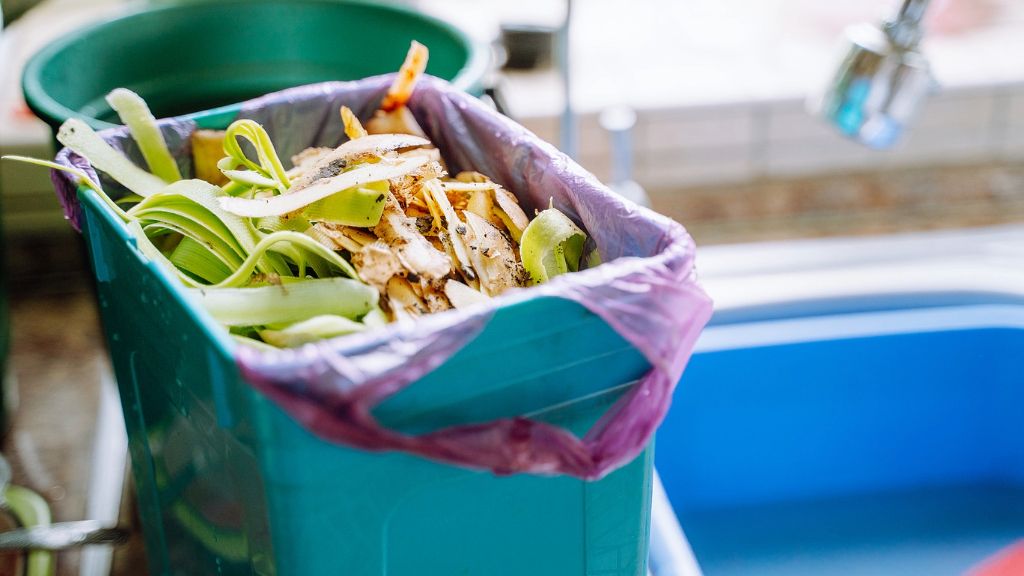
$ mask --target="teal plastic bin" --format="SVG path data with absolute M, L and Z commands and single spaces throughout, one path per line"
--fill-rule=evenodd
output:
M 95 271 L 101 315 L 123 401 L 151 573 L 155 575 L 250 574 L 289 576 L 469 576 L 643 576 L 646 568 L 653 448 L 600 481 L 588 482 L 568 477 L 502 476 L 459 468 L 400 453 L 370 453 L 323 441 L 308 432 L 242 379 L 233 358 L 234 341 L 204 312 L 190 307 L 176 278 L 140 253 L 122 224 L 91 190 L 81 189 L 85 235 Z M 575 303 L 559 299 L 538 299 L 499 309 L 481 334 L 435 371 L 382 404 L 375 413 L 383 423 L 403 431 L 418 432 L 454 424 L 525 414 L 583 433 L 650 367 L 644 357 L 601 320 Z M 203 127 L 223 127 L 233 118 L 232 110 L 198 116 Z

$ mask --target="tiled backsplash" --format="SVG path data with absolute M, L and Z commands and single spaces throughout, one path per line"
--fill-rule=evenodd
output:
M 942 88 L 926 104 L 906 141 L 894 151 L 873 151 L 849 142 L 805 112 L 805 96 L 819 89 L 835 66 L 844 26 L 878 18 L 898 5 L 898 0 L 878 0 L 841 4 L 807 0 L 650 0 L 632 3 L 627 12 L 614 0 L 590 0 L 576 3 L 572 29 L 573 105 L 582 113 L 580 162 L 600 176 L 607 176 L 610 157 L 607 138 L 597 125 L 597 115 L 602 108 L 626 103 L 637 110 L 635 180 L 653 190 L 858 171 L 1024 159 L 1024 0 L 947 0 L 933 3 L 923 49 Z M 555 73 L 546 71 L 510 74 L 507 88 L 513 114 L 543 137 L 557 142 L 557 118 L 563 98 Z

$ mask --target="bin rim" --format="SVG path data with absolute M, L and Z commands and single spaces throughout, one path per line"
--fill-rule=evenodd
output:
M 62 104 L 48 94 L 41 80 L 42 71 L 45 66 L 70 46 L 106 29 L 122 25 L 124 21 L 156 14 L 200 10 L 210 6 L 200 3 L 189 3 L 152 7 L 139 5 L 129 8 L 122 14 L 72 31 L 46 45 L 30 57 L 23 71 L 21 79 L 24 100 L 33 113 L 50 125 L 55 134 L 57 125 L 72 117 L 82 120 L 96 130 L 112 128 L 119 125 L 84 115 Z M 388 4 L 379 4 L 356 0 L 220 0 L 219 5 L 230 4 L 279 4 L 293 6 L 301 4 L 316 5 L 346 5 L 364 7 L 407 17 L 418 18 L 449 34 L 464 46 L 468 54 L 467 61 L 450 81 L 455 88 L 469 92 L 478 87 L 478 79 L 483 77 L 491 63 L 488 46 L 458 26 L 430 14 L 407 7 Z M 238 112 L 244 101 L 179 116 L 185 118 L 219 112 Z
M 138 249 L 137 240 L 129 233 L 127 228 L 106 203 L 99 199 L 100 193 L 86 186 L 81 186 L 76 190 L 80 202 L 91 205 L 96 213 L 114 230 L 116 235 L 138 255 L 144 259 L 148 273 L 153 275 L 170 290 L 172 297 L 184 308 L 213 346 L 213 352 L 228 361 L 235 362 L 234 352 L 238 344 L 220 326 L 206 310 L 197 306 L 189 298 L 185 288 L 173 273 L 149 258 L 144 257 Z

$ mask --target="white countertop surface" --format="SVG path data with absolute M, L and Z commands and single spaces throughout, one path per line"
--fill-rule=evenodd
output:
M 966 301 L 975 296 L 987 303 L 1024 300 L 1024 225 L 1005 226 L 855 238 L 836 238 L 698 247 L 697 270 L 702 283 L 715 302 L 716 320 L 733 321 L 740 318 L 797 316 L 829 308 L 835 301 L 847 301 L 854 307 L 878 308 L 890 300 L 904 306 L 936 304 L 952 299 Z

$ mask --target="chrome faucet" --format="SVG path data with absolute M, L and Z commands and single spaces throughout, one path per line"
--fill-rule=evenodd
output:
M 846 36 L 850 46 L 823 93 L 809 101 L 811 112 L 823 117 L 843 134 L 867 146 L 880 149 L 889 148 L 898 141 L 914 118 L 925 98 L 935 84 L 928 62 L 918 48 L 923 32 L 922 21 L 930 0 L 905 0 L 896 15 L 880 27 L 867 24 L 856 25 L 847 30 Z

